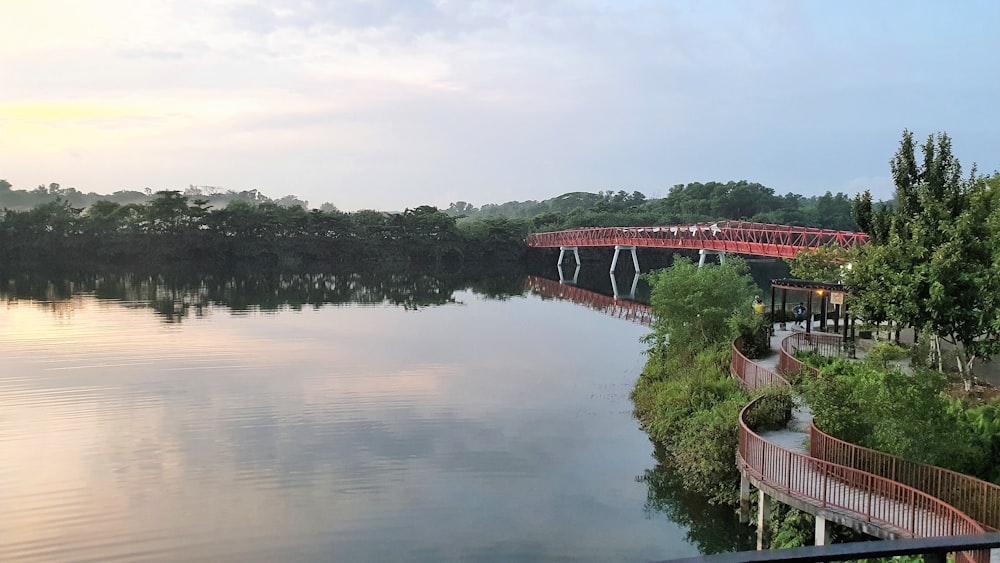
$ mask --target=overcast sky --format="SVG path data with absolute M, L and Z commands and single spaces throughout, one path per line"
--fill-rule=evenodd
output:
M 105 194 L 122 189 L 183 189 L 192 184 L 240 190 L 255 188 L 273 198 L 295 193 L 315 206 L 328 201 L 344 210 L 401 208 L 463 200 L 478 204 L 551 197 L 569 191 L 638 190 L 656 198 L 677 182 L 744 179 L 804 195 L 871 188 L 878 198 L 891 195 L 888 162 L 905 127 L 921 137 L 946 130 L 961 161 L 987 172 L 1000 168 L 1000 1 L 737 1 L 515 0 L 511 2 L 443 0 L 0 0 L 4 39 L 0 55 L 0 176 L 24 190 L 49 181 Z

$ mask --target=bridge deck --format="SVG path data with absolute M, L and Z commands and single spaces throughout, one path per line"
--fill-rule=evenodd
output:
M 939 500 L 890 480 L 810 457 L 808 449 L 808 428 L 812 417 L 808 410 L 797 406 L 790 421 L 783 430 L 756 433 L 746 427 L 741 413 L 740 459 L 741 468 L 755 485 L 769 495 L 802 510 L 883 538 L 926 537 L 982 532 L 982 527 L 972 519 Z M 777 373 L 778 353 L 752 363 L 734 350 L 733 374 L 751 388 L 771 382 L 787 384 Z M 997 561 L 998 554 L 961 553 L 957 560 Z M 776 336 L 783 339 L 792 333 L 779 331 Z
M 642 227 L 616 227 L 586 228 L 544 233 L 535 233 L 528 236 L 527 243 L 531 248 L 632 246 L 646 248 L 659 248 L 703 250 L 769 257 L 794 258 L 801 250 L 814 249 L 831 245 L 845 248 L 867 244 L 867 234 L 861 233 L 738 221 L 720 221 L 722 222 L 664 226 Z

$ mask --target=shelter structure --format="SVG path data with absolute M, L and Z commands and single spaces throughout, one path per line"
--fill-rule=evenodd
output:
M 850 317 L 845 299 L 846 289 L 842 284 L 784 278 L 771 280 L 771 319 L 780 319 L 780 330 L 787 330 L 786 317 L 789 293 L 793 291 L 793 297 L 799 296 L 795 303 L 804 302 L 806 309 L 805 333 L 811 333 L 817 320 L 819 321 L 818 330 L 827 332 L 830 318 L 833 322 L 833 332 L 841 332 L 841 320 L 843 321 L 842 328 L 844 339 L 848 340 L 848 333 L 850 329 L 850 340 L 854 339 L 854 318 Z M 781 315 L 777 316 L 777 295 L 780 289 L 780 305 Z

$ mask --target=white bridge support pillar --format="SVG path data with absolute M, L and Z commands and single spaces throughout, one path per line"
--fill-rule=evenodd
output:
M 749 523 L 751 498 L 750 497 L 750 484 L 749 480 L 745 474 L 741 472 L 740 493 L 739 500 L 740 504 L 739 521 L 744 524 Z
M 757 534 L 757 551 L 765 549 L 765 545 L 769 534 L 770 516 L 772 499 L 763 491 L 758 488 L 758 511 Z
M 581 263 L 578 250 L 578 247 L 572 246 L 560 246 L 560 252 L 558 260 L 556 265 L 560 265 L 562 264 L 567 250 L 572 250 L 575 258 L 576 265 L 579 267 Z
M 576 285 L 578 281 L 578 277 L 582 267 L 578 264 L 575 268 L 572 278 L 566 278 L 563 267 L 560 262 L 557 267 L 559 275 L 559 283 L 564 284 Z
M 817 515 L 815 518 L 815 545 L 818 546 L 831 545 L 831 531 L 825 518 Z
M 724 265 L 726 252 L 722 251 L 715 251 L 704 249 L 699 249 L 699 268 L 705 266 L 706 256 L 710 254 L 715 254 L 719 256 L 719 263 Z
M 629 246 L 615 245 L 615 251 L 610 269 L 611 274 L 615 272 L 619 256 L 621 250 L 627 250 L 631 252 L 632 259 L 635 270 L 635 272 L 639 273 L 639 266 L 635 246 Z

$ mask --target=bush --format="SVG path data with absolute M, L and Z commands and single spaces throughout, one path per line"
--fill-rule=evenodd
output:
M 757 403 L 755 408 L 749 411 L 746 420 L 747 425 L 756 431 L 774 430 L 783 428 L 791 418 L 793 403 L 791 388 L 783 385 L 775 385 L 763 388 L 757 396 L 761 398 Z
M 983 464 L 984 452 L 961 411 L 956 411 L 942 393 L 946 383 L 943 374 L 923 369 L 915 370 L 912 376 L 895 369 L 878 368 L 868 363 L 852 363 L 841 360 L 821 369 L 818 377 L 804 380 L 802 384 L 803 393 L 812 410 L 819 428 L 832 436 L 862 446 L 878 450 L 907 459 L 972 474 Z
M 887 368 L 891 362 L 902 360 L 908 358 L 910 354 L 909 351 L 894 343 L 890 342 L 879 342 L 868 351 L 865 356 L 865 361 L 874 366 L 881 368 Z
M 734 395 L 706 410 L 697 411 L 690 416 L 680 432 L 671 451 L 675 468 L 682 477 L 687 488 L 706 495 L 714 502 L 734 504 L 738 499 L 738 493 L 735 486 L 739 481 L 739 472 L 733 458 L 738 446 L 738 414 L 745 405 L 745 397 Z
M 731 332 L 739 338 L 740 344 L 740 351 L 749 359 L 756 359 L 766 357 L 770 352 L 770 324 L 763 315 L 751 313 L 738 313 L 733 315 L 728 322 Z

